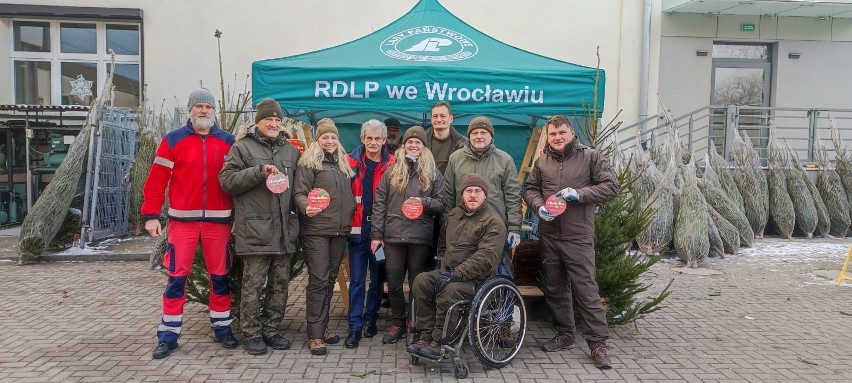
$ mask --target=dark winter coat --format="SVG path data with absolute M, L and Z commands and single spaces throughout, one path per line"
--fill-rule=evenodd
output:
M 476 211 L 468 211 L 461 202 L 448 213 L 442 229 L 438 247 L 438 254 L 441 258 L 441 269 L 448 267 L 452 269 L 454 278 L 463 282 L 480 281 L 496 274 L 508 232 L 503 218 L 489 204 L 483 203 Z
M 239 133 L 235 144 L 230 149 L 225 164 L 219 173 L 219 182 L 224 190 L 233 196 L 235 217 L 234 227 L 235 247 L 236 252 L 241 255 L 260 254 L 291 254 L 295 252 L 295 244 L 298 234 L 298 221 L 293 200 L 293 195 L 296 167 L 299 157 L 299 150 L 287 141 L 284 134 L 273 140 L 261 135 L 253 128 L 251 131 Z M 290 187 L 282 193 L 274 194 L 266 186 L 266 176 L 262 167 L 268 164 L 275 165 L 280 172 L 287 175 Z
M 568 202 L 566 211 L 551 222 L 539 221 L 539 234 L 560 239 L 568 239 L 594 235 L 595 223 L 594 213 L 595 205 L 612 199 L 618 194 L 619 188 L 618 182 L 607 160 L 596 150 L 578 143 L 576 139 L 566 147 L 564 155 L 556 152 L 547 147 L 544 154 L 537 159 L 524 186 L 524 201 L 534 214 L 538 214 L 538 208 L 544 205 L 546 198 L 567 187 L 575 188 L 579 197 L 579 202 Z
M 352 193 L 351 179 L 339 169 L 338 165 L 326 154 L 323 159 L 321 172 L 301 165 L 297 167 L 296 175 L 297 179 L 294 196 L 300 215 L 300 235 L 331 236 L 349 236 L 352 226 L 351 220 L 355 210 L 355 199 Z M 305 213 L 307 206 L 307 195 L 313 188 L 321 188 L 327 191 L 330 197 L 330 203 L 328 207 L 313 217 L 308 217 Z
M 433 237 L 435 216 L 441 214 L 447 197 L 444 178 L 438 171 L 432 179 L 428 190 L 422 192 L 419 180 L 419 175 L 414 168 L 414 163 L 407 159 L 403 159 L 404 163 L 409 169 L 409 177 L 405 192 L 400 192 L 391 186 L 390 171 L 385 172 L 376 191 L 371 220 L 372 228 L 371 239 L 392 243 L 431 245 L 433 241 Z M 402 205 L 409 197 L 419 197 L 423 206 L 423 212 L 417 219 L 411 220 L 404 216 L 402 212 Z M 400 162 L 397 166 L 404 165 Z

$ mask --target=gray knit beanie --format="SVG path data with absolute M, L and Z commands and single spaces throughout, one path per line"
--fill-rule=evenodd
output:
M 215 108 L 217 107 L 216 101 L 214 96 L 211 91 L 205 88 L 202 88 L 195 90 L 190 94 L 187 105 L 188 109 L 192 109 L 196 104 L 201 103 L 205 103 L 209 104 Z

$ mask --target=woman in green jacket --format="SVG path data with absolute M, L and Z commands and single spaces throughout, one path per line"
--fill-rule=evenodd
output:
M 310 352 L 314 355 L 323 355 L 327 354 L 326 343 L 334 344 L 339 342 L 340 337 L 328 330 L 330 304 L 335 280 L 341 263 L 347 237 L 351 230 L 351 218 L 355 210 L 355 202 L 351 189 L 351 179 L 354 173 L 347 163 L 346 154 L 339 142 L 338 130 L 333 121 L 327 117 L 316 123 L 317 141 L 311 144 L 299 161 L 296 176 L 297 180 L 294 197 L 300 213 L 300 238 L 309 279 L 306 295 L 306 318 Z

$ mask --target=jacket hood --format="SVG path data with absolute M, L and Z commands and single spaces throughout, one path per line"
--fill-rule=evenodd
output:
M 544 152 L 549 156 L 555 160 L 561 162 L 568 158 L 571 158 L 575 152 L 583 150 L 588 147 L 578 142 L 578 139 L 575 137 L 571 142 L 566 145 L 565 149 L 561 152 L 554 150 L 548 143 L 545 147 Z
M 366 153 L 366 148 L 364 144 L 360 144 L 353 149 L 349 154 L 349 157 L 356 161 L 359 166 L 363 164 Z M 383 145 L 381 149 L 381 155 L 380 164 L 384 165 L 390 161 L 390 151 L 387 145 Z
M 238 141 L 243 138 L 249 135 L 255 136 L 257 124 L 245 124 L 240 126 L 239 125 L 236 135 L 235 140 Z M 279 138 L 287 139 L 291 138 L 286 129 L 282 128 L 279 133 Z
M 481 155 L 476 153 L 473 149 L 471 145 L 470 141 L 467 141 L 464 146 L 464 153 L 470 157 L 477 159 L 484 157 L 488 155 L 494 151 L 495 147 L 493 140 Z

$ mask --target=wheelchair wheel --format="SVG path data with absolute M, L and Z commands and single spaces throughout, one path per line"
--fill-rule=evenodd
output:
M 526 314 L 524 302 L 518 289 L 509 279 L 503 276 L 496 276 L 487 280 L 478 288 L 471 307 L 468 328 L 468 334 L 473 354 L 486 368 L 500 368 L 508 364 L 517 354 L 524 340 L 526 329 Z

